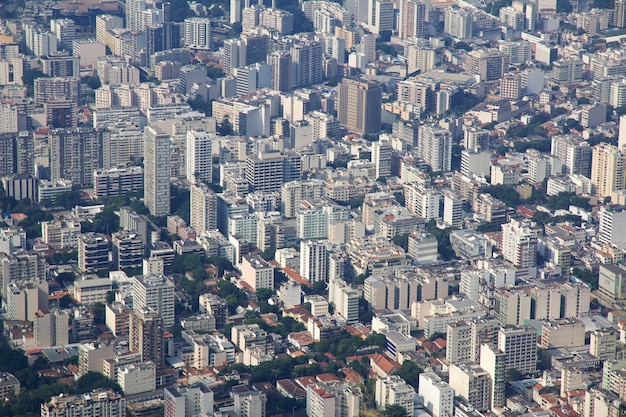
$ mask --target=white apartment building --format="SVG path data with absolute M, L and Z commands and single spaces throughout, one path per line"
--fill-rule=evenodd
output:
M 153 362 L 147 362 L 122 366 L 119 370 L 117 382 L 123 390 L 125 395 L 132 395 L 156 390 L 156 368 Z
M 419 400 L 433 417 L 449 417 L 453 416 L 454 404 L 454 389 L 447 383 L 441 380 L 439 376 L 432 372 L 428 372 L 419 374 Z
M 249 285 L 255 291 L 261 288 L 274 289 L 274 267 L 269 264 L 258 255 L 243 255 L 241 266 L 242 277 L 243 281 Z
M 212 146 L 214 135 L 203 131 L 191 130 L 187 132 L 186 143 L 186 158 L 185 162 L 186 172 L 186 177 L 189 182 L 193 184 L 199 181 L 210 183 L 213 181 L 212 173 L 213 169 L 212 159 L 213 155 Z
M 383 409 L 388 405 L 398 404 L 406 410 L 407 415 L 412 415 L 415 407 L 415 391 L 413 387 L 409 385 L 400 377 L 396 375 L 392 375 L 386 378 L 376 378 L 376 391 L 375 393 L 376 405 L 378 409 Z
M 166 275 L 143 275 L 133 277 L 133 307 L 135 311 L 148 307 L 151 308 L 159 314 L 163 320 L 163 324 L 166 328 L 170 328 L 174 323 L 175 288 L 173 283 Z
M 300 242 L 300 275 L 311 283 L 320 282 L 318 281 L 327 282 L 327 253 L 326 244 L 322 241 L 315 241 L 309 240 Z
M 78 247 L 78 237 L 81 232 L 81 226 L 80 222 L 63 220 L 51 220 L 49 221 L 41 222 L 42 232 L 42 241 L 49 245 L 49 247 L 56 249 L 72 249 Z

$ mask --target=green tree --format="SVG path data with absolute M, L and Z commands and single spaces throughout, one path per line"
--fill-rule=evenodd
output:
M 515 207 L 520 204 L 521 200 L 519 193 L 512 187 L 508 185 L 492 185 L 485 188 L 484 192 L 491 195 L 495 198 L 501 201 L 506 204 L 510 207 Z
M 122 390 L 118 383 L 113 381 L 102 374 L 98 372 L 94 372 L 90 371 L 75 381 L 73 385 L 76 393 L 85 393 L 90 392 L 96 389 L 103 388 L 110 388 L 122 394 Z
M 408 241 L 409 237 L 408 233 L 403 235 L 399 235 L 392 238 L 392 241 L 394 244 L 403 248 L 405 252 L 408 252 Z
M 396 373 L 402 378 L 417 391 L 419 387 L 419 374 L 423 372 L 423 369 L 419 367 L 413 362 L 409 360 L 404 360 L 399 371 Z
M 207 75 L 213 79 L 215 80 L 224 76 L 224 73 L 222 69 L 214 65 L 209 65 L 207 68 Z M 240 25 L 240 22 L 236 22 L 234 23 L 239 23 Z
M 72 297 L 70 295 L 66 294 L 59 300 L 59 304 L 60 308 L 64 309 L 69 307 L 72 305 L 73 301 Z
M 228 116 L 226 116 L 222 121 L 222 122 L 218 124 L 217 129 L 218 133 L 223 136 L 233 135 L 234 133 L 233 127 L 231 122 L 230 121 Z
M 599 273 L 593 270 L 577 268 L 573 268 L 572 273 L 573 275 L 589 285 L 593 291 L 594 290 L 598 289 L 599 285 Z
M 190 9 L 189 5 L 186 0 L 170 0 L 171 20 L 174 22 L 183 22 L 185 19 L 194 15 L 194 12 Z
M 273 291 L 271 289 L 265 288 L 261 288 L 256 291 L 256 296 L 258 301 L 266 301 L 273 295 Z
M 106 306 L 102 303 L 99 302 L 95 304 L 93 308 L 94 322 L 95 325 L 104 324 L 105 322 Z
M 381 417 L 409 417 L 405 408 L 398 404 L 387 404 L 387 405 L 384 410 L 380 413 Z
M 507 381 L 518 381 L 522 380 L 524 376 L 523 373 L 518 370 L 514 368 L 510 368 L 507 372 Z
M 468 44 L 466 42 L 462 42 L 456 42 L 452 45 L 454 49 L 470 51 L 472 50 L 472 47 Z
M 69 283 L 74 282 L 74 281 L 76 277 L 74 273 L 72 272 L 63 272 L 58 274 L 55 278 L 58 283 L 62 285 L 64 283 Z

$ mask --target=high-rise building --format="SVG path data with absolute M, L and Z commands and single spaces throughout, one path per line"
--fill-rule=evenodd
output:
M 456 323 L 448 324 L 447 331 L 447 335 L 450 339 L 450 349 L 446 351 L 446 357 L 453 363 L 475 363 L 479 361 L 480 357 L 480 347 L 482 343 L 497 344 L 497 329 L 502 325 L 499 321 L 492 317 L 486 316 L 486 317 L 464 320 Z
M 59 310 L 49 310 L 45 309 L 37 312 L 34 319 L 33 327 L 36 348 L 68 345 L 69 341 L 69 316 L 65 311 Z
M 371 159 L 373 164 L 374 162 L 376 169 L 376 178 L 386 178 L 391 176 L 391 168 L 392 154 L 393 150 L 390 141 L 379 141 L 381 140 L 372 143 L 372 152 Z
M 617 0 L 614 2 L 613 17 L 613 26 L 618 28 L 622 28 L 626 27 L 626 1 L 622 0 Z
M 473 15 L 470 9 L 447 8 L 445 13 L 444 22 L 444 31 L 457 39 L 462 40 L 471 39 L 473 35 Z
M 504 259 L 512 263 L 519 268 L 526 269 L 535 267 L 537 263 L 537 239 L 541 230 L 529 221 L 523 221 L 513 220 L 506 224 L 502 225 L 503 234 L 502 241 L 502 252 Z
M 110 161 L 105 152 L 110 142 L 110 132 L 91 128 L 78 128 L 74 129 L 51 129 L 48 137 L 50 149 L 50 168 L 52 181 L 63 179 L 70 180 L 74 185 L 87 186 L 92 184 L 94 170 L 110 168 Z
M 136 192 L 143 189 L 144 179 L 144 173 L 142 167 L 116 167 L 106 170 L 97 170 L 93 171 L 93 181 L 94 191 L 96 198 L 121 196 L 130 193 Z
M 622 302 L 626 297 L 626 265 L 622 264 L 607 264 L 605 265 L 601 265 L 599 269 L 599 287 L 598 292 L 603 299 L 615 302 Z
M 64 100 L 77 103 L 78 105 L 79 91 L 79 87 L 80 81 L 78 77 L 55 77 L 51 78 L 47 77 L 41 77 L 34 80 L 34 99 L 36 104 L 41 104 L 52 101 Z
M 616 353 L 617 341 L 619 334 L 615 329 L 609 328 L 602 329 L 597 329 L 590 333 L 590 353 L 601 361 L 605 361 L 611 359 L 615 359 Z
M 246 44 L 240 39 L 235 38 L 233 39 L 224 40 L 224 72 L 227 76 L 234 75 L 237 68 L 246 65 Z M 240 0 L 233 0 L 238 1 Z
M 608 104 L 616 108 L 626 106 L 626 83 L 623 79 L 619 79 L 610 83 L 609 92 L 609 100 Z
M 453 415 L 454 403 L 454 391 L 452 387 L 433 372 L 426 372 L 419 375 L 419 400 L 432 415 L 440 417 Z
M 257 255 L 248 254 L 243 256 L 241 264 L 242 278 L 246 283 L 256 291 L 261 288 L 274 289 L 274 267 Z
M 479 411 L 486 411 L 491 409 L 491 381 L 489 373 L 484 370 L 477 365 L 457 364 L 453 364 L 450 368 L 450 378 L 449 376 L 450 385 L 454 390 L 456 396 L 460 397 L 475 409 Z
M 521 76 L 518 74 L 508 74 L 500 79 L 500 97 L 504 99 L 518 100 L 522 96 L 521 80 Z
M 277 151 L 270 151 L 268 152 L 261 152 L 256 155 L 248 155 L 246 158 L 246 179 L 254 191 L 274 192 L 279 190 L 284 183 L 300 179 L 301 165 L 301 161 L 300 156 L 296 154 L 284 153 Z
M 621 228 L 626 224 L 626 207 L 622 206 L 612 206 L 604 205 L 600 207 L 599 232 L 598 237 L 601 242 L 608 245 L 615 245 L 621 248 L 626 248 L 626 234 L 624 234 Z
M 114 266 L 119 270 L 142 267 L 142 265 L 144 250 L 141 236 L 133 232 L 127 231 L 120 231 L 112 235 L 113 261 Z
M 198 233 L 205 231 L 215 230 L 217 227 L 217 198 L 214 192 L 209 187 L 201 183 L 192 185 L 190 199 L 190 226 L 194 228 Z
M 57 40 L 57 49 L 66 51 L 71 53 L 76 33 L 74 21 L 68 18 L 62 19 L 52 19 L 50 22 L 50 30 L 55 36 Z
M 175 288 L 173 283 L 167 276 L 160 274 L 158 275 L 155 274 L 151 275 L 143 275 L 133 277 L 133 307 L 136 312 L 144 308 L 150 308 L 162 318 L 163 324 L 166 328 L 170 328 L 174 323 Z
M 98 272 L 108 270 L 108 241 L 105 235 L 91 232 L 90 233 L 80 234 L 78 240 L 78 267 L 81 272 Z
M 23 28 L 23 36 L 27 54 L 28 53 L 40 57 L 49 55 L 57 52 L 57 42 L 55 34 L 51 32 L 42 30 L 41 27 L 33 21 L 24 23 Z
M 418 71 L 425 72 L 435 68 L 436 64 L 436 53 L 435 48 L 433 48 L 431 44 L 423 39 L 413 38 L 406 40 L 404 53 L 407 61 L 407 70 L 410 75 Z
M 165 216 L 170 214 L 170 137 L 160 128 L 147 126 L 144 131 L 144 201 L 151 214 L 155 216 Z
M 452 135 L 445 129 L 435 125 L 421 125 L 419 128 L 419 139 L 417 149 L 417 155 L 425 161 L 431 168 L 433 172 L 448 172 L 451 170 L 452 148 Z
M 501 327 L 498 332 L 498 349 L 506 354 L 506 370 L 515 369 L 525 374 L 535 372 L 537 364 L 537 331 L 531 327 Z
M 188 47 L 198 49 L 211 49 L 212 45 L 211 28 L 211 21 L 209 18 L 195 17 L 191 17 L 184 20 L 184 27 L 185 35 L 184 33 L 185 47 Z
M 582 80 L 583 76 L 583 62 L 578 56 L 571 56 L 567 58 L 561 58 L 553 63 L 552 80 L 555 83 L 563 83 L 578 82 Z
M 150 308 L 144 308 L 131 311 L 129 325 L 129 348 L 131 352 L 140 352 L 142 361 L 153 361 L 157 368 L 157 373 L 164 369 L 166 352 L 164 334 L 165 330 L 163 320 L 159 314 Z
M 491 345 L 487 343 L 481 345 L 480 350 L 480 367 L 488 373 L 491 379 L 491 409 L 502 407 L 506 404 L 506 396 L 505 396 L 507 368 L 506 355 L 505 353 L 498 349 L 497 345 Z
M 29 254 L 25 252 L 21 252 L 13 254 L 0 253 L 0 282 L 2 286 L 2 299 L 8 299 L 7 291 L 10 283 L 14 281 L 30 281 L 37 282 L 45 277 L 45 260 L 36 254 Z
M 489 49 L 474 49 L 467 54 L 463 67 L 469 73 L 473 75 L 479 76 L 481 81 L 488 81 L 497 80 L 503 77 L 505 63 L 504 54 L 497 49 L 493 48 Z
M 510 64 L 517 65 L 523 64 L 532 59 L 532 45 L 527 41 L 519 41 L 515 42 L 509 41 L 505 41 L 507 42 L 502 42 L 499 46 L 500 51 L 503 53 Z
M 58 52 L 60 53 L 41 56 L 42 72 L 50 77 L 78 77 L 80 74 L 79 58 L 68 54 Z
M 374 33 L 379 34 L 383 31 L 392 31 L 394 27 L 394 5 L 391 0 L 367 0 L 367 18 L 363 21 L 368 29 Z
M 46 280 L 33 280 L 31 281 L 14 281 L 10 283 L 5 297 L 4 297 L 8 320 L 24 320 L 33 321 L 38 311 L 48 308 L 48 296 L 49 288 Z
M 126 401 L 121 394 L 119 394 L 110 389 L 100 389 L 86 394 L 72 395 L 62 394 L 53 397 L 47 402 L 41 404 L 41 416 L 44 417 L 89 416 L 94 417 L 122 417 L 126 415 Z
M 318 200 L 323 196 L 324 188 L 324 181 L 314 179 L 313 180 L 303 181 L 298 180 L 284 183 L 281 187 L 281 210 L 286 218 L 294 218 L 301 201 L 304 200 L 313 201 Z
M 333 280 L 329 280 L 329 302 L 333 303 L 336 313 L 340 315 L 345 320 L 349 322 L 358 321 L 359 313 L 359 300 L 360 296 L 358 291 L 348 284 L 342 279 L 335 279 Z
M 278 91 L 285 92 L 289 91 L 293 83 L 292 76 L 293 78 L 291 60 L 291 55 L 286 52 L 275 51 L 268 55 L 267 62 L 271 69 L 270 80 L 271 88 Z
M 562 162 L 564 173 L 569 174 L 580 174 L 590 179 L 591 175 L 592 149 L 588 143 L 575 136 L 565 135 L 552 135 L 551 155 L 556 157 Z
M 146 0 L 129 0 L 126 4 L 126 28 L 134 32 L 142 31 L 145 27 L 145 21 L 143 17 L 143 13 L 146 9 Z
M 316 41 L 307 40 L 298 43 L 292 46 L 290 50 L 291 59 L 293 71 L 293 86 L 306 86 L 320 83 L 322 79 L 322 45 Z
M 113 29 L 119 28 L 123 28 L 123 19 L 117 16 L 105 14 L 97 15 L 95 20 L 96 30 L 96 40 L 100 43 L 104 45 L 106 44 L 107 32 Z
M 257 212 L 258 219 L 257 226 L 257 238 L 256 243 L 257 247 L 263 251 L 270 250 L 275 250 L 284 247 L 285 243 L 283 219 L 279 212 Z
M 593 149 L 591 169 L 591 183 L 595 186 L 596 196 L 601 198 L 610 197 L 614 191 L 625 189 L 625 175 L 624 171 L 626 163 L 626 156 L 623 155 L 616 146 L 602 143 L 595 146 Z
M 418 0 L 401 0 L 399 3 L 399 18 L 398 37 L 404 39 L 414 37 L 424 37 L 425 8 L 426 10 L 426 5 Z
M 327 249 L 325 243 L 321 241 L 315 241 L 309 240 L 300 242 L 300 275 L 311 283 L 320 282 L 318 281 L 327 282 Z
M 385 378 L 376 378 L 376 405 L 379 409 L 383 409 L 388 405 L 398 404 L 406 410 L 407 415 L 411 415 L 415 407 L 415 391 L 413 387 L 409 385 L 400 377 L 396 375 L 392 375 Z
M 213 172 L 213 165 L 212 160 L 213 156 L 212 145 L 214 135 L 201 131 L 191 130 L 187 132 L 186 145 L 186 178 L 191 184 L 200 181 L 210 183 L 213 181 L 212 170 Z
M 340 123 L 349 130 L 361 134 L 376 132 L 380 130 L 382 93 L 380 84 L 374 81 L 370 81 L 344 78 L 339 87 L 338 95 L 337 112 Z
M 234 407 L 235 413 L 240 416 L 253 417 L 266 417 L 266 410 L 267 398 L 265 392 L 256 391 L 243 385 L 240 385 L 232 388 Z
M 253 31 L 251 32 L 245 32 L 240 35 L 240 38 L 245 46 L 245 66 L 259 62 L 265 62 L 267 57 L 269 40 L 268 35 L 262 34 Z
M 189 385 L 176 385 L 168 387 L 164 389 L 164 412 L 165 416 L 170 416 L 174 417 L 181 416 L 192 416 L 213 413 L 214 396 L 212 391 L 203 383 L 196 383 Z

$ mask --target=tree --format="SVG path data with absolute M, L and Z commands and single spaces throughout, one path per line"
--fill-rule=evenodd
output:
M 74 382 L 74 386 L 76 393 L 85 393 L 90 392 L 96 389 L 103 388 L 110 388 L 121 394 L 122 390 L 118 383 L 113 381 L 102 374 L 98 372 L 90 371 Z
M 388 30 L 383 30 L 379 32 L 379 38 L 376 40 L 379 40 L 381 42 L 389 42 L 391 39 L 392 31 Z
M 174 22 L 183 22 L 185 19 L 194 15 L 194 12 L 190 9 L 189 5 L 186 0 L 170 0 L 171 20 Z
M 575 277 L 577 277 L 590 286 L 592 290 L 598 289 L 599 285 L 599 273 L 591 270 L 585 269 L 575 268 L 571 271 Z
M 387 405 L 384 410 L 380 413 L 381 417 L 409 417 L 405 408 L 398 404 L 387 404 Z
M 522 380 L 524 376 L 523 373 L 518 370 L 514 368 L 510 368 L 507 372 L 507 381 L 517 381 Z
M 24 84 L 28 88 L 28 92 L 32 94 L 34 86 L 34 79 L 42 77 L 49 77 L 41 71 L 36 69 L 28 69 L 23 71 L 22 80 Z
M 99 302 L 94 305 L 93 310 L 94 320 L 94 324 L 96 325 L 105 323 L 106 308 L 104 304 L 100 302 Z
M 213 79 L 215 80 L 224 76 L 224 73 L 222 69 L 214 65 L 209 65 L 207 68 L 207 75 Z M 238 23 L 240 25 L 242 24 L 239 22 L 235 22 L 235 24 L 233 24 L 233 26 Z
M 232 30 L 236 37 L 240 35 L 242 31 L 242 26 L 241 22 L 234 22 L 232 26 Z
M 234 132 L 232 124 L 230 121 L 228 116 L 225 116 L 221 123 L 218 124 L 217 130 L 220 135 L 225 136 L 231 135 L 235 133 Z
M 512 187 L 508 185 L 492 185 L 485 188 L 484 192 L 490 195 L 506 204 L 510 207 L 515 207 L 520 204 L 521 199 L 517 191 Z
M 471 51 L 472 49 L 470 45 L 465 42 L 461 42 L 463 41 L 454 43 L 453 48 L 459 50 Z
M 405 252 L 408 252 L 408 241 L 409 237 L 408 233 L 403 235 L 399 235 L 392 238 L 392 241 L 394 244 L 403 248 Z
M 419 374 L 423 372 L 423 369 L 419 367 L 413 362 L 409 360 L 404 360 L 399 371 L 396 373 L 417 391 L 419 387 Z
M 65 283 L 69 283 L 74 282 L 74 281 L 76 277 L 74 273 L 72 272 L 62 272 L 57 275 L 55 279 L 60 284 Z
M 273 292 L 271 289 L 265 288 L 261 288 L 256 291 L 257 302 L 258 301 L 266 301 L 272 296 Z
M 66 294 L 59 300 L 59 304 L 60 308 L 64 309 L 69 307 L 73 302 L 73 301 L 72 297 L 68 294 Z
M 90 88 L 94 90 L 99 88 L 101 87 L 101 83 L 100 79 L 97 75 L 95 76 L 88 76 L 81 78 L 81 82 L 85 84 Z

